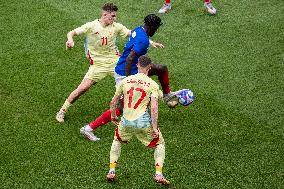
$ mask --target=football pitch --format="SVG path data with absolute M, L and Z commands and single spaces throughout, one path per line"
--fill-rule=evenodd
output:
M 164 24 L 152 39 L 165 45 L 164 49 L 149 49 L 149 55 L 154 62 L 168 65 L 172 91 L 189 87 L 195 94 L 195 102 L 187 107 L 179 106 L 170 110 L 162 101 L 159 105 L 159 125 L 166 142 L 166 156 L 163 173 L 172 184 L 171 188 L 182 189 L 224 188 L 275 189 L 284 188 L 284 2 L 277 0 L 239 0 L 213 1 L 213 5 L 219 10 L 217 16 L 210 16 L 205 12 L 202 0 L 174 0 L 171 12 L 160 16 Z M 123 145 L 117 169 L 117 181 L 109 184 L 105 178 L 109 168 L 109 153 L 113 138 L 115 126 L 110 123 L 96 130 L 96 135 L 102 139 L 97 142 L 86 141 L 78 131 L 83 125 L 90 122 L 108 108 L 115 90 L 113 77 L 107 77 L 82 96 L 68 111 L 65 123 L 61 124 L 55 120 L 55 115 L 67 97 L 78 85 L 87 71 L 89 64 L 84 55 L 83 36 L 75 36 L 75 47 L 71 50 L 65 50 L 66 35 L 68 31 L 100 17 L 100 8 L 106 1 L 92 0 L 24 0 L 1 0 L 0 51 L 1 64 L 0 77 L 0 188 L 43 188 L 144 189 L 165 188 L 153 182 L 154 166 L 153 150 L 145 147 L 134 138 L 129 145 Z M 148 14 L 158 12 L 163 0 L 156 1 L 146 0 L 137 1 L 133 0 L 121 1 L 113 0 L 119 8 L 117 21 L 132 29 L 143 24 L 143 18 Z M 117 46 L 122 51 L 126 39 L 119 38 Z

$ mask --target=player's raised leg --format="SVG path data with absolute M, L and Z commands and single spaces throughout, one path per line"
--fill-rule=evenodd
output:
M 170 84 L 168 73 L 168 69 L 166 65 L 160 64 L 152 64 L 151 70 L 149 72 L 149 76 L 156 75 L 158 76 L 158 79 L 161 85 L 163 92 L 164 96 L 164 100 L 170 108 L 174 108 L 177 104 L 178 106 L 178 102 L 175 98 L 174 100 L 175 94 L 176 93 L 172 92 L 171 93 Z
M 59 122 L 64 122 L 64 120 L 65 114 L 71 105 L 82 95 L 93 85 L 96 83 L 95 81 L 87 78 L 84 78 L 78 87 L 73 91 L 71 93 L 65 101 L 61 108 L 60 108 L 59 112 L 57 112 L 56 116 L 56 120 Z
M 212 15 L 214 15 L 218 12 L 217 11 L 213 6 L 211 2 L 211 0 L 204 0 L 204 5 L 207 10 L 208 13 Z
M 167 13 L 171 8 L 171 0 L 165 0 L 163 6 L 160 8 L 159 13 Z

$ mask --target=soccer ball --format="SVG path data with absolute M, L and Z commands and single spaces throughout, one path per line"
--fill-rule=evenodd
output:
M 178 99 L 178 101 L 181 105 L 186 106 L 190 105 L 194 100 L 194 95 L 192 91 L 188 89 L 184 89 L 186 90 L 182 90 L 180 93 L 176 95 Z

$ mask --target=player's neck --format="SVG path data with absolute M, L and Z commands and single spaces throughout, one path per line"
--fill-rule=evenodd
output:
M 105 27 L 109 25 L 108 23 L 107 25 L 106 21 L 105 23 L 102 18 L 98 20 L 102 27 Z
M 143 25 L 142 28 L 146 33 L 148 37 L 150 37 L 149 34 L 149 28 L 145 25 Z
M 148 72 L 150 71 L 147 70 L 138 70 L 138 73 L 143 74 L 148 76 Z
M 141 26 L 143 30 L 147 33 L 147 27 L 148 26 L 145 25 Z

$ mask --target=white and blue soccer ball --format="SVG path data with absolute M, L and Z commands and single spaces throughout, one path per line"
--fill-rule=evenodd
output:
M 188 89 L 185 89 L 183 90 L 179 93 L 176 95 L 178 99 L 178 101 L 181 105 L 186 106 L 190 105 L 194 100 L 194 95 L 192 91 Z

